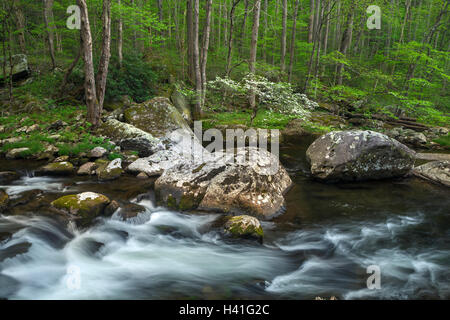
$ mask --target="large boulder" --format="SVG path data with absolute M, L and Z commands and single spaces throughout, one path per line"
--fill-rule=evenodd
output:
M 306 155 L 311 164 L 311 172 L 313 176 L 322 180 L 333 181 L 354 181 L 400 177 L 406 175 L 413 167 L 415 160 L 415 152 L 397 141 L 387 136 L 377 132 L 356 130 L 357 131 L 339 131 L 326 134 L 314 141 L 308 149 Z
M 414 168 L 413 173 L 414 175 L 434 182 L 445 186 L 450 187 L 450 161 L 433 161 Z
M 189 210 L 196 209 L 204 211 L 212 211 L 239 214 L 244 213 L 265 219 L 269 219 L 283 211 L 284 205 L 284 194 L 290 186 L 292 182 L 289 176 L 276 157 L 266 150 L 254 148 L 239 148 L 236 157 L 228 154 L 221 159 L 206 159 L 203 163 L 187 162 L 179 164 L 164 172 L 155 183 L 155 189 L 158 202 L 180 210 Z
M 40 168 L 36 171 L 36 174 L 41 175 L 70 175 L 74 173 L 75 171 L 73 164 L 67 161 L 64 161 L 60 162 L 56 162 L 48 164 Z
M 99 134 L 106 136 L 116 143 L 124 150 L 134 150 L 139 151 L 140 156 L 148 156 L 163 148 L 161 141 L 153 136 L 153 135 L 130 124 L 113 119 L 110 119 L 103 123 L 102 123 L 98 130 Z
M 27 61 L 27 56 L 24 54 L 17 54 L 12 56 L 12 64 L 13 66 L 12 71 L 12 75 L 13 81 L 15 81 L 23 79 L 29 76 L 30 72 Z M 6 61 L 6 70 L 8 71 L 8 75 L 9 75 L 10 65 L 9 58 L 7 58 Z M 0 73 L 0 83 L 1 85 L 4 81 L 3 77 L 3 73 Z M 0 65 L 3 65 L 3 58 L 0 58 Z
M 179 129 L 184 129 L 188 131 L 191 131 L 189 127 L 178 110 L 173 106 L 167 98 L 161 97 L 157 97 L 139 104 L 134 104 L 124 111 L 125 122 L 129 123 L 136 127 L 149 133 L 154 137 L 161 138 L 168 136 L 172 132 Z
M 82 192 L 84 193 L 63 196 L 51 202 L 52 207 L 65 213 L 73 216 L 76 218 L 82 219 L 86 222 L 102 214 L 106 206 L 110 203 L 110 199 L 104 195 L 92 192 Z

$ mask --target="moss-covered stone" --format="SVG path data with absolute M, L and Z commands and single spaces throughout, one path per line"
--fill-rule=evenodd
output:
M 74 173 L 75 172 L 73 164 L 67 161 L 63 161 L 61 162 L 56 162 L 48 164 L 40 168 L 40 169 L 36 172 L 40 174 L 59 175 L 70 175 Z
M 98 194 L 93 192 L 83 192 L 83 193 L 71 195 L 67 195 L 59 198 L 51 203 L 52 206 L 57 209 L 78 217 L 89 220 L 94 218 L 103 213 L 106 206 L 110 203 L 110 199 L 102 194 Z
M 251 237 L 259 239 L 262 239 L 264 235 L 263 230 L 260 224 L 259 220 L 254 217 L 246 215 L 242 215 L 240 216 L 236 216 L 229 218 L 225 225 L 225 232 L 229 234 L 233 237 Z
M 103 167 L 98 171 L 98 176 L 99 180 L 104 180 L 102 181 L 110 180 L 118 179 L 123 172 L 123 170 L 121 166 L 121 160 L 122 159 L 118 158 L 110 162 L 105 166 L 101 166 Z
M 2 212 L 7 208 L 9 201 L 9 197 L 7 193 L 5 191 L 1 190 L 0 191 L 0 212 Z

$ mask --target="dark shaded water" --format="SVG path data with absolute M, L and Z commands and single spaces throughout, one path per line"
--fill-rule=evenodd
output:
M 15 299 L 68 299 L 193 298 L 202 299 L 225 298 L 276 298 L 311 299 L 317 296 L 328 297 L 334 295 L 341 299 L 375 298 L 373 299 L 450 299 L 450 190 L 414 178 L 392 181 L 330 185 L 310 180 L 304 154 L 309 141 L 305 141 L 302 145 L 281 149 L 282 160 L 296 184 L 287 195 L 287 212 L 271 222 L 263 222 L 265 240 L 263 245 L 246 241 L 231 242 L 224 239 L 214 222 L 221 216 L 212 214 L 204 215 L 183 214 L 156 207 L 151 200 L 139 201 L 148 210 L 130 222 L 122 222 L 117 217 L 103 218 L 86 231 L 53 219 L 38 205 L 17 206 L 12 215 L 0 216 L 0 297 Z M 87 191 L 101 192 L 114 199 L 137 201 L 135 196 L 151 188 L 151 181 L 143 182 L 130 177 L 111 183 L 98 184 L 85 178 L 63 179 L 44 177 L 25 177 L 2 187 L 14 198 L 19 199 L 28 191 L 38 189 L 45 191 L 39 201 L 48 202 L 65 193 Z M 381 289 L 369 290 L 366 284 L 368 276 L 366 269 L 369 265 L 378 265 L 381 271 Z M 7 170 L 18 163 L 0 161 L 0 170 Z M 39 165 L 27 162 L 19 165 L 30 170 Z

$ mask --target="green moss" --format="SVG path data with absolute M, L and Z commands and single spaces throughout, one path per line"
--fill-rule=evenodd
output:
M 66 195 L 52 202 L 51 205 L 56 208 L 62 210 L 69 212 L 69 213 L 77 215 L 83 218 L 92 218 L 101 214 L 106 206 L 110 201 L 107 197 L 103 195 L 99 195 L 95 199 L 91 199 L 79 200 L 78 195 Z
M 198 201 L 191 195 L 183 194 L 183 195 L 180 200 L 179 207 L 179 209 L 183 211 L 193 209 L 197 207 L 198 205 Z
M 177 201 L 176 201 L 175 197 L 174 197 L 170 194 L 167 198 L 167 206 L 170 208 L 174 209 L 178 209 Z
M 228 226 L 226 230 L 234 237 L 251 236 L 255 236 L 261 238 L 264 236 L 263 230 L 261 226 L 257 227 L 252 224 L 246 224 L 244 220 L 245 220 L 245 216 L 236 216 L 230 218 L 227 223 Z
M 441 145 L 446 147 L 450 147 L 450 134 L 445 135 L 447 136 L 443 136 L 438 138 L 434 140 L 433 141 Z

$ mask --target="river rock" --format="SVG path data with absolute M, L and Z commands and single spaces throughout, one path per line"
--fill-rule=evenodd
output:
M 225 233 L 233 237 L 246 238 L 254 238 L 262 240 L 264 233 L 259 220 L 254 217 L 246 215 L 239 215 L 241 216 L 236 216 L 229 218 L 225 224 L 224 229 Z
M 0 145 L 10 144 L 22 141 L 24 139 L 21 137 L 14 137 L 6 139 L 0 141 Z
M 42 175 L 48 174 L 49 175 L 70 175 L 74 173 L 74 168 L 73 164 L 67 161 L 62 161 L 64 162 L 56 162 L 48 164 L 42 167 L 36 171 L 37 174 Z
M 97 172 L 99 180 L 104 180 L 102 181 L 110 180 L 118 179 L 123 172 L 122 165 L 122 160 L 119 158 L 117 158 L 108 163 L 105 167 L 101 169 Z
M 106 207 L 104 210 L 104 213 L 106 216 L 110 216 L 114 214 L 116 210 L 120 208 L 120 204 L 115 200 L 112 200 Z
M 9 201 L 9 197 L 7 193 L 3 190 L 0 190 L 0 212 L 2 212 L 7 209 Z
M 97 164 L 94 162 L 88 162 L 80 166 L 80 167 L 77 172 L 78 175 L 94 175 L 97 168 Z
M 40 129 L 40 126 L 38 124 L 34 124 L 34 125 L 29 126 L 26 130 L 25 132 L 27 133 L 27 134 Z
M 146 208 L 138 204 L 130 203 L 125 205 L 121 206 L 117 213 L 117 217 L 121 220 L 125 221 L 126 220 L 135 218 L 141 213 L 145 212 Z
M 383 134 L 371 131 L 365 131 L 358 130 L 354 131 L 339 131 L 326 134 L 314 141 L 308 149 L 306 153 L 307 158 L 311 164 L 311 172 L 313 176 L 322 180 L 331 181 L 354 181 L 400 177 L 409 173 L 413 166 L 415 161 L 415 152 L 397 141 Z
M 79 194 L 67 195 L 59 198 L 52 202 L 51 203 L 52 207 L 74 216 L 78 218 L 82 218 L 88 220 L 96 217 L 102 214 L 106 206 L 110 203 L 110 199 L 104 195 L 92 192 L 84 192 Z
M 450 161 L 433 161 L 414 168 L 413 173 L 414 175 L 437 183 L 445 186 L 450 187 Z
M 61 120 L 58 120 L 54 122 L 48 127 L 48 130 L 55 130 L 55 131 L 59 130 L 65 126 L 67 126 L 67 122 L 66 124 L 65 122 Z
M 69 160 L 69 156 L 68 155 L 64 155 L 59 157 L 58 157 L 52 162 L 65 162 Z
M 157 97 L 139 104 L 134 104 L 124 111 L 125 122 L 126 122 L 146 132 L 150 133 L 153 137 L 160 138 L 168 136 L 172 132 L 179 129 L 184 129 L 188 131 L 191 131 L 189 127 L 178 110 L 173 106 L 167 98 L 161 97 Z
M 155 189 L 158 202 L 165 204 L 170 207 L 182 210 L 198 209 L 204 211 L 214 211 L 237 214 L 245 213 L 249 215 L 260 217 L 264 219 L 269 219 L 283 211 L 284 205 L 284 194 L 290 186 L 292 182 L 286 171 L 280 164 L 277 158 L 266 150 L 254 148 L 239 148 L 236 156 L 227 154 L 223 159 L 213 159 L 207 160 L 202 163 L 186 162 L 179 164 L 164 172 L 155 182 Z M 246 157 L 251 157 L 250 161 L 241 161 Z
M 191 123 L 192 121 L 192 116 L 191 112 L 190 103 L 188 99 L 183 93 L 178 90 L 174 90 L 170 98 L 171 101 L 176 108 L 180 113 L 186 122 Z
M 107 150 L 105 148 L 101 147 L 94 147 L 90 152 L 90 157 L 93 158 L 100 158 L 107 154 Z
M 14 159 L 23 158 L 23 154 L 30 151 L 30 149 L 26 147 L 22 147 L 24 148 L 18 148 L 10 149 L 6 154 L 6 158 L 9 159 Z
M 148 156 L 159 150 L 163 149 L 163 146 L 160 140 L 156 138 L 151 134 L 140 129 L 130 124 L 119 121 L 115 119 L 109 119 L 100 126 L 98 130 L 99 133 L 109 138 L 116 143 L 124 150 L 129 150 L 128 146 L 134 150 L 143 152 L 143 156 Z M 120 143 L 124 140 L 124 144 Z
M 0 182 L 10 182 L 19 178 L 20 177 L 18 173 L 14 171 L 4 171 L 0 172 Z

